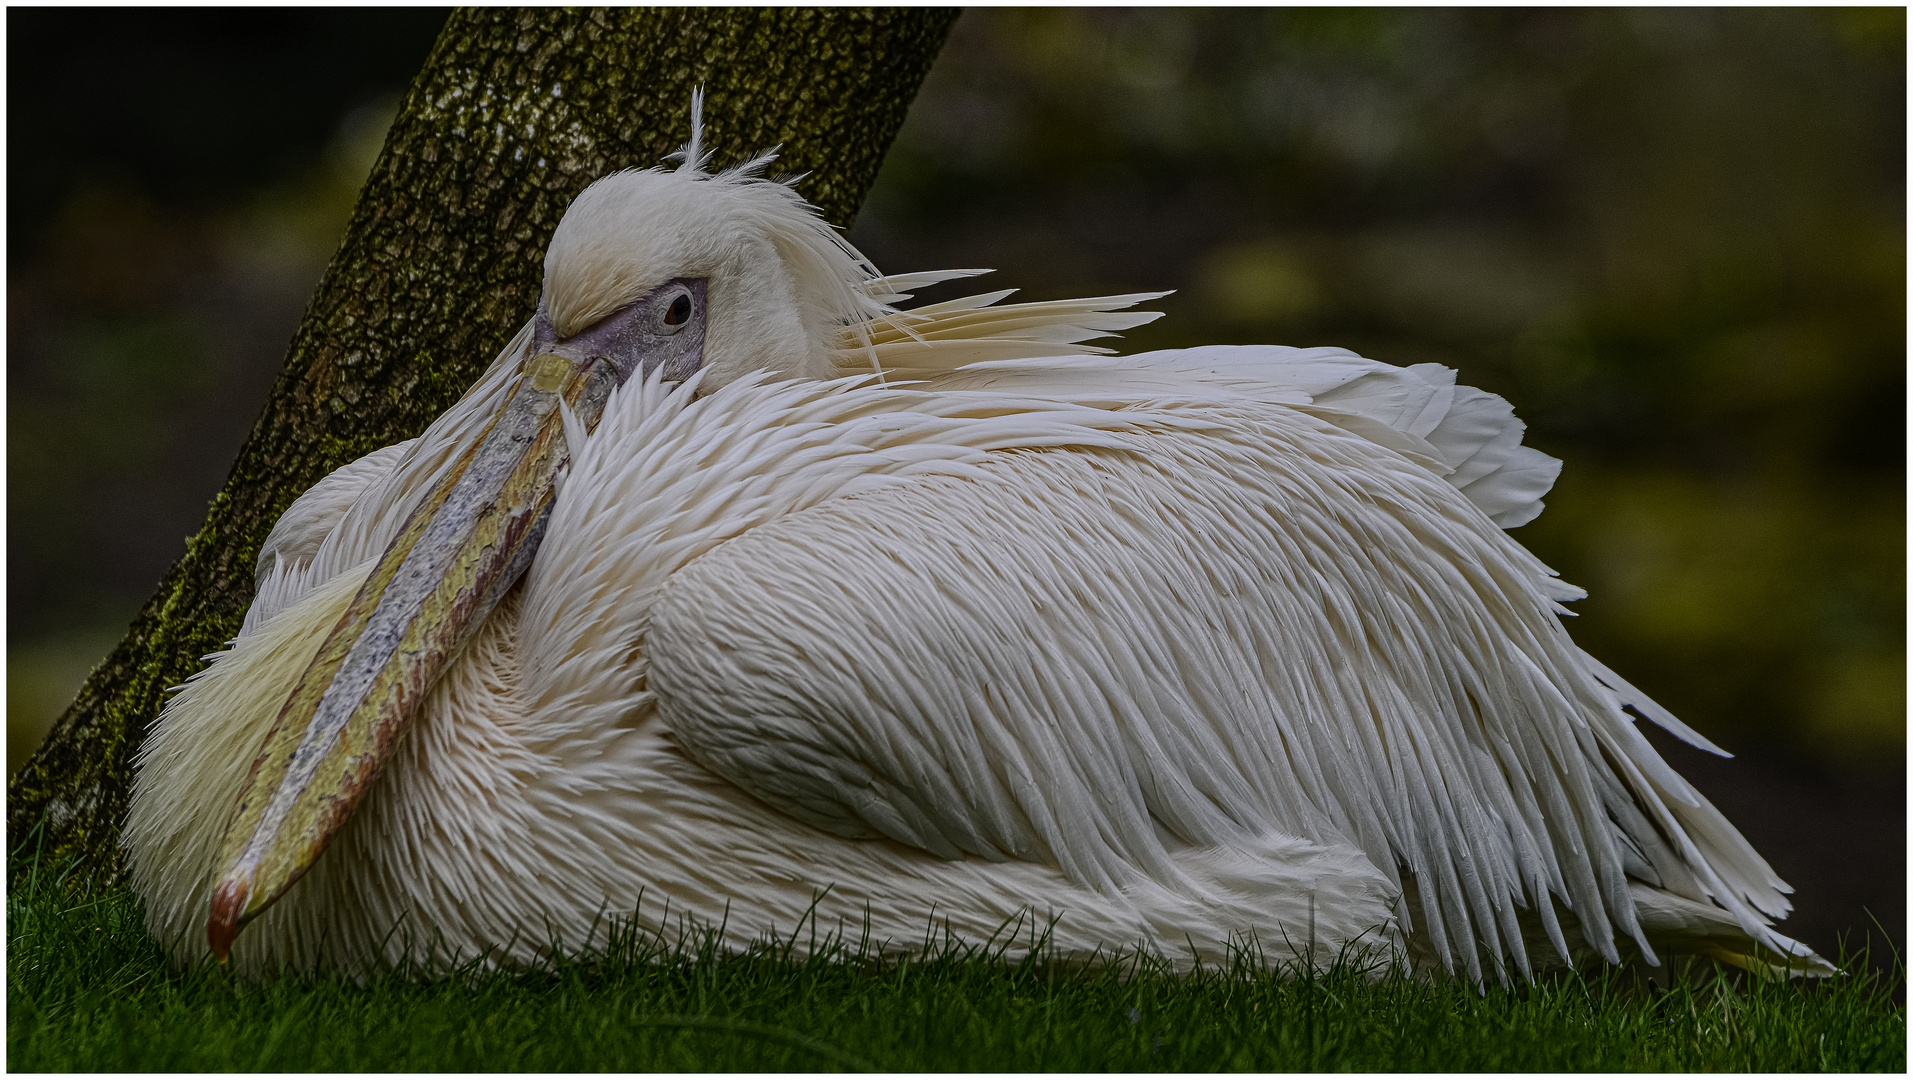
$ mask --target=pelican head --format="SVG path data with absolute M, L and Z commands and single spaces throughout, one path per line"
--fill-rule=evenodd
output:
M 683 168 L 622 171 L 595 182 L 574 201 L 552 237 L 546 259 L 540 330 L 562 340 L 642 315 L 647 301 L 675 281 L 702 282 L 709 301 L 694 312 L 704 325 L 701 387 L 713 390 L 748 372 L 768 368 L 793 377 L 828 378 L 833 372 L 833 353 L 844 326 L 884 312 L 860 286 L 877 272 L 789 186 L 755 175 L 771 158 L 767 156 L 715 175 L 704 172 L 693 143 Z
M 285 703 L 256 761 L 225 834 L 207 934 L 212 953 L 223 960 L 240 928 L 267 909 L 313 865 L 364 797 L 434 683 L 533 559 L 542 538 L 557 481 L 570 458 L 566 432 L 594 429 L 612 391 L 634 376 L 698 381 L 705 391 L 766 367 L 788 376 L 823 378 L 831 373 L 832 347 L 846 324 L 887 310 L 861 287 L 875 272 L 789 185 L 760 177 L 770 153 L 720 174 L 707 173 L 695 101 L 692 136 L 678 168 L 618 172 L 591 185 L 568 209 L 547 250 L 544 286 L 515 392 L 418 505 Z

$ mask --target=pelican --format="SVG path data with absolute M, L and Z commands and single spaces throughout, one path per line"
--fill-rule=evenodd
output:
M 695 107 L 680 164 L 602 177 L 573 202 L 549 244 L 537 312 L 466 395 L 422 434 L 339 468 L 293 502 L 266 539 L 241 633 L 168 702 L 140 753 L 124 843 L 150 931 L 184 964 L 211 954 L 245 972 L 356 970 L 394 962 L 530 964 L 595 947 L 610 924 L 705 929 L 729 947 L 859 936 L 901 951 L 933 934 L 1007 942 L 1087 958 L 1145 948 L 1184 968 L 1252 943 L 1270 963 L 1311 962 L 1369 945 L 1425 970 L 1506 979 L 1594 957 L 1613 964 L 1695 952 L 1758 970 L 1829 974 L 1827 961 L 1772 929 L 1791 892 L 1740 834 L 1649 746 L 1637 721 L 1722 752 L 1572 643 L 1558 619 L 1580 595 L 1503 531 L 1535 518 L 1561 463 L 1527 447 L 1510 405 L 1433 364 L 1398 368 L 1333 348 L 1218 346 L 1120 356 L 1088 343 L 1158 317 L 1132 308 L 1163 293 L 1015 304 L 1004 291 L 906 308 L 916 288 L 982 271 L 883 276 L 759 158 L 713 171 Z

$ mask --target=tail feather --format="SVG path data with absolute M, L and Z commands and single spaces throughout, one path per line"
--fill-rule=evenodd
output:
M 1642 926 L 1652 941 L 1668 952 L 1705 955 L 1759 975 L 1825 977 L 1840 973 L 1838 968 L 1803 944 L 1769 930 L 1757 939 L 1719 908 L 1704 905 L 1639 882 L 1629 882 Z

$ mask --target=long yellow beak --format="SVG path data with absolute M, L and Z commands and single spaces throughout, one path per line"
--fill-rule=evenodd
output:
M 604 324 L 563 344 L 554 343 L 544 319 L 513 397 L 474 446 L 466 451 L 412 513 L 298 683 L 266 738 L 223 839 L 222 874 L 213 891 L 207 937 L 214 957 L 224 962 L 240 929 L 278 899 L 313 865 L 365 795 L 430 689 L 507 590 L 526 570 L 542 539 L 558 477 L 569 460 L 560 403 L 590 430 L 595 427 L 611 391 L 635 372 L 665 365 L 666 376 L 695 369 L 702 356 L 703 281 L 672 282 Z M 685 309 L 683 297 L 695 303 L 696 326 L 669 320 Z M 659 299 L 677 306 L 657 311 Z

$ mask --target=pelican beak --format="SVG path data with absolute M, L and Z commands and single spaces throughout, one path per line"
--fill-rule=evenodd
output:
M 558 342 L 541 303 L 533 340 L 516 391 L 479 439 L 456 460 L 413 512 L 301 678 L 265 740 L 224 836 L 220 875 L 213 891 L 207 937 L 212 952 L 223 963 L 239 930 L 284 894 L 315 862 L 364 797 L 438 678 L 530 563 L 541 541 L 558 478 L 570 461 L 561 411 L 568 408 L 587 431 L 594 430 L 612 390 L 633 375 L 661 369 L 666 380 L 687 379 L 703 362 L 707 282 L 676 278 L 569 339 Z

